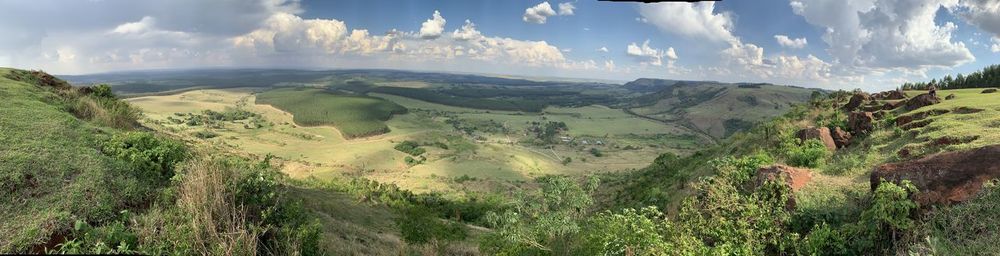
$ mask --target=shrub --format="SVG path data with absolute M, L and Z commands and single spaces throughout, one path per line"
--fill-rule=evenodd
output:
M 116 95 L 112 92 L 112 88 L 109 85 L 105 84 L 99 84 L 99 85 L 92 87 L 92 94 L 97 97 L 104 98 L 116 98 Z
M 124 161 L 130 165 L 135 172 L 136 177 L 153 177 L 158 181 L 162 182 L 167 180 L 174 176 L 174 169 L 175 165 L 185 159 L 187 152 L 183 144 L 173 140 L 157 137 L 150 133 L 144 132 L 128 132 L 124 133 L 116 134 L 102 143 L 101 149 L 104 154 L 111 156 Z
M 789 164 L 799 167 L 817 168 L 824 164 L 829 152 L 823 143 L 815 138 L 802 143 L 802 145 L 794 146 L 788 149 L 788 156 Z
M 603 154 L 599 149 L 595 148 L 590 148 L 589 151 L 590 154 L 596 157 L 602 157 L 603 155 Z
M 427 209 L 419 206 L 415 206 L 404 209 L 398 222 L 398 224 L 403 240 L 410 244 L 432 244 L 436 249 L 438 253 L 443 253 L 451 242 L 465 239 L 467 235 L 464 225 L 460 223 L 456 222 L 445 221 L 437 218 L 434 213 Z
M 420 146 L 417 142 L 407 140 L 399 143 L 393 148 L 399 151 L 406 153 L 412 156 L 418 156 L 426 152 L 426 150 L 420 147 Z
M 583 255 L 663 255 L 669 251 L 663 235 L 667 227 L 662 213 L 654 207 L 647 207 L 638 211 L 634 209 L 624 209 L 619 213 L 605 212 L 588 219 L 581 231 L 579 240 L 581 247 L 576 254 Z

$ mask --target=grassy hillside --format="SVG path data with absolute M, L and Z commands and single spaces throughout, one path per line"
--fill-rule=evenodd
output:
M 1000 144 L 999 114 L 1000 95 L 979 93 L 982 89 L 939 90 L 941 98 L 954 93 L 954 99 L 908 111 L 902 108 L 885 112 L 868 135 L 856 135 L 847 147 L 830 152 L 820 144 L 800 142 L 794 135 L 797 130 L 812 126 L 843 127 L 847 125 L 847 114 L 841 109 L 850 94 L 842 92 L 792 108 L 785 115 L 736 134 L 724 143 L 687 157 L 664 155 L 644 170 L 624 175 L 613 175 L 605 178 L 603 209 L 638 208 L 652 205 L 661 207 L 671 217 L 661 241 L 675 250 L 729 254 L 735 249 L 752 254 L 782 254 L 774 250 L 792 253 L 826 255 L 859 254 L 940 254 L 953 255 L 995 250 L 997 226 L 988 221 L 1000 204 L 997 186 L 989 184 L 971 200 L 958 205 L 918 205 L 910 199 L 917 189 L 903 183 L 896 185 L 879 185 L 877 190 L 872 190 L 869 178 L 874 167 L 887 163 L 906 162 L 937 153 L 960 151 Z M 750 185 L 758 168 L 773 163 L 784 164 L 806 169 L 812 177 L 804 186 L 792 191 L 761 190 Z M 896 125 L 896 120 L 911 116 L 917 125 Z M 792 208 L 782 201 L 783 194 L 794 203 Z M 754 236 L 766 233 L 777 241 Z M 906 91 L 912 97 L 925 91 Z M 758 223 L 762 218 L 768 221 L 768 226 Z M 876 100 L 879 106 L 887 101 Z M 617 217 L 625 218 L 629 216 L 623 213 Z
M 662 84 L 659 91 L 640 96 L 632 100 L 630 110 L 634 113 L 659 120 L 681 123 L 718 139 L 726 138 L 736 132 L 748 129 L 757 122 L 764 121 L 788 111 L 792 105 L 806 102 L 814 91 L 810 89 L 764 84 L 745 85 L 725 84 L 710 82 L 680 82 L 671 81 Z
M 66 110 L 69 106 L 55 90 L 8 78 L 14 70 L 0 69 L 0 112 L 0 180 L 3 185 L 0 209 L 0 230 L 8 231 L 0 233 L 0 251 L 10 252 L 23 250 L 49 241 L 52 236 L 69 230 L 75 220 L 107 221 L 114 218 L 120 209 L 147 200 L 145 195 L 151 191 L 140 177 L 135 177 L 123 163 L 100 152 L 100 139 L 108 137 L 108 129 L 92 125 L 78 119 Z
M 347 138 L 352 138 L 376 135 L 389 132 L 389 127 L 385 125 L 384 121 L 389 120 L 393 115 L 406 113 L 406 109 L 394 103 L 377 98 L 361 96 L 343 95 L 335 94 L 319 89 L 293 88 L 295 89 L 280 89 L 267 91 L 259 94 L 256 99 L 258 104 L 268 104 L 293 114 L 295 123 L 305 126 L 313 126 L 330 125 L 334 126 Z
M 301 207 L 285 197 L 287 188 L 280 183 L 281 177 L 269 164 L 268 160 L 258 161 L 228 155 L 223 152 L 204 152 L 166 136 L 143 131 L 137 124 L 138 111 L 116 97 L 107 86 L 72 87 L 63 81 L 42 72 L 0 69 L 0 145 L 0 231 L 0 253 L 38 253 L 105 254 L 110 253 L 191 255 L 195 254 L 264 255 L 318 254 L 317 241 L 319 232 Z

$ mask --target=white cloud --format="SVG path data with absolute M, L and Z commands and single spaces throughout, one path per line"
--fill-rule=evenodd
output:
M 785 35 L 775 35 L 774 37 L 777 41 L 779 45 L 790 48 L 799 49 L 804 48 L 808 43 L 806 38 L 801 38 L 791 39 Z
M 647 40 L 640 46 L 633 42 L 628 45 L 626 49 L 626 55 L 637 58 L 641 63 L 655 66 L 659 66 L 663 65 L 662 58 L 668 58 L 668 65 L 678 58 L 672 46 L 666 50 L 662 50 L 650 47 L 649 44 L 650 40 Z
M 524 13 L 522 17 L 523 21 L 531 23 L 540 24 L 544 24 L 546 21 L 548 16 L 553 16 L 557 14 L 552 8 L 550 4 L 546 1 L 532 7 L 527 8 Z
M 426 39 L 435 39 L 441 36 L 443 32 L 446 21 L 441 15 L 439 11 L 435 10 L 431 18 L 422 23 L 419 33 L 419 37 Z
M 847 69 L 860 69 L 865 72 L 870 72 L 889 69 L 923 70 L 932 67 L 953 67 L 976 59 L 962 42 L 952 42 L 951 34 L 958 27 L 950 22 L 942 25 L 935 24 L 936 13 L 940 8 L 953 6 L 959 0 L 794 0 L 789 3 L 795 13 L 802 16 L 811 24 L 826 28 L 826 32 L 822 38 L 830 47 L 826 50 L 834 57 L 834 62 Z
M 597 49 L 596 51 L 600 52 L 604 52 L 605 53 L 609 52 L 609 51 L 607 47 L 603 47 L 602 45 L 602 47 Z
M 558 14 L 560 15 L 567 16 L 574 15 L 574 11 L 576 7 L 570 2 L 564 2 L 566 3 L 562 3 L 558 4 Z
M 961 0 L 959 5 L 957 5 L 952 9 L 967 21 L 983 30 L 991 33 L 995 36 L 1000 37 L 1000 1 L 992 0 Z
M 991 39 L 991 40 L 993 43 L 990 48 L 991 51 L 995 53 L 1000 53 L 1000 38 L 996 37 L 992 38 Z
M 470 40 L 477 39 L 483 37 L 480 31 L 476 30 L 475 26 L 476 25 L 469 20 L 465 20 L 465 24 L 461 28 L 456 30 L 452 33 L 452 37 L 457 40 Z
M 608 71 L 611 72 L 613 72 L 617 69 L 613 60 L 606 60 L 604 64 L 604 68 Z
M 153 17 L 148 16 L 144 16 L 140 21 L 136 22 L 130 22 L 122 24 L 118 26 L 111 31 L 112 33 L 123 34 L 127 34 L 140 33 L 148 31 L 153 27 L 155 22 Z
M 664 32 L 676 34 L 695 39 L 706 39 L 715 42 L 732 42 L 738 39 L 730 32 L 733 25 L 730 13 L 714 13 L 714 2 L 702 3 L 665 3 L 647 4 L 640 6 L 639 12 L 642 17 L 636 19 L 641 22 L 652 24 Z

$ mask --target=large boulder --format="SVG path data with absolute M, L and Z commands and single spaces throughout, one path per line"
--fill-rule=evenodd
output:
M 891 91 L 885 92 L 883 98 L 889 100 L 897 100 L 904 99 L 908 96 L 903 92 L 898 90 L 893 90 Z
M 800 130 L 795 135 L 802 141 L 813 139 L 817 139 L 821 141 L 829 150 L 834 151 L 838 149 L 829 129 L 826 127 L 814 128 L 816 127 L 811 127 Z
M 990 88 L 986 89 L 980 92 L 984 94 L 989 93 L 993 93 L 997 92 L 997 89 L 995 88 Z
M 904 108 L 908 111 L 935 104 L 939 103 L 941 100 L 936 97 L 926 93 L 917 96 L 908 100 L 904 104 Z
M 936 154 L 919 159 L 905 162 L 885 164 L 875 168 L 870 177 L 871 189 L 874 190 L 882 180 L 898 183 L 904 180 L 910 180 L 920 191 L 916 196 L 917 202 L 924 207 L 934 204 L 950 204 L 965 201 L 975 194 L 981 189 L 983 182 L 1000 177 L 1000 145 L 993 145 L 971 150 Z
M 851 112 L 848 118 L 848 127 L 851 132 L 855 134 L 866 134 L 874 129 L 874 117 L 872 112 Z
M 882 106 L 881 110 L 892 110 L 897 108 L 902 105 L 903 105 L 904 101 L 886 101 Z
M 831 132 L 831 136 L 837 148 L 843 148 L 850 144 L 851 134 L 843 130 L 839 127 L 835 127 L 835 129 Z
M 956 97 L 955 94 L 950 94 L 946 96 L 945 99 L 947 100 L 951 100 L 955 98 Z
M 870 96 L 866 93 L 862 92 L 858 92 L 853 95 L 847 104 L 844 105 L 844 109 L 847 111 L 853 111 L 863 104 L 865 102 L 870 100 Z
M 759 168 L 753 179 L 753 185 L 756 187 L 762 186 L 765 182 L 780 179 L 794 192 L 806 186 L 812 180 L 812 172 L 807 169 L 801 169 L 779 164 Z M 789 209 L 794 209 L 796 205 L 794 197 L 789 197 L 786 207 Z

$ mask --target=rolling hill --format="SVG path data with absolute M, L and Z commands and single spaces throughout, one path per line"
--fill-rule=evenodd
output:
M 626 107 L 631 113 L 666 122 L 679 122 L 690 128 L 717 139 L 723 139 L 738 131 L 745 130 L 753 126 L 753 124 L 785 113 L 792 105 L 806 102 L 814 92 L 820 90 L 767 84 L 732 84 L 702 81 L 704 82 L 645 79 L 640 79 L 625 85 L 639 92 L 658 87 L 657 91 L 633 98 Z

